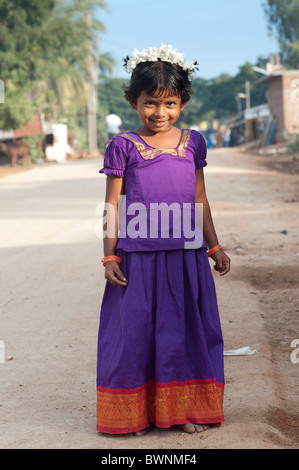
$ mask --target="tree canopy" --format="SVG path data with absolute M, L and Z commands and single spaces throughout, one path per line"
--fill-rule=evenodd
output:
M 86 79 L 88 72 L 87 64 L 88 50 L 88 40 L 92 40 L 92 51 L 95 62 L 99 67 L 98 33 L 104 31 L 104 25 L 94 17 L 91 30 L 87 24 L 86 15 L 87 11 L 96 12 L 98 8 L 107 8 L 106 1 L 99 0 L 2 0 L 0 6 L 0 79 L 4 81 L 5 87 L 5 103 L 1 105 L 0 128 L 6 129 L 19 127 L 29 120 L 35 112 L 42 112 L 49 116 L 61 119 L 74 116 L 80 107 L 86 103 Z M 106 56 L 105 64 L 110 63 Z
M 276 32 L 278 42 L 280 46 L 283 64 L 295 69 L 299 68 L 299 0 L 268 0 L 263 3 L 263 7 L 268 20 L 268 26 L 271 33 Z

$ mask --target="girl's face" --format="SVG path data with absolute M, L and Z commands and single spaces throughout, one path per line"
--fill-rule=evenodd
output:
M 146 128 L 154 133 L 168 132 L 178 119 L 181 111 L 183 110 L 187 103 L 182 104 L 181 98 L 175 95 L 173 96 L 167 96 L 163 95 L 158 97 L 154 95 L 148 95 L 143 91 L 139 96 L 136 103 L 130 103 L 133 109 L 137 111 L 140 119 Z

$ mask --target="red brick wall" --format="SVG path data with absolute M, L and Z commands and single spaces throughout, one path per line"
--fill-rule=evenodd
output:
M 299 133 L 299 69 L 298 73 L 286 74 L 282 75 L 283 96 L 284 110 L 284 117 L 285 133 Z
M 268 81 L 268 94 L 269 106 L 273 115 L 275 116 L 277 124 L 276 142 L 282 142 L 286 140 L 291 133 L 299 133 L 299 69 L 298 71 L 286 72 L 278 76 L 272 76 Z
M 14 131 L 14 138 L 28 137 L 31 136 L 35 135 L 42 134 L 42 128 L 41 119 L 40 115 L 35 115 L 34 119 L 30 122 L 25 125 L 22 129 L 18 129 Z
M 283 101 L 282 86 L 282 76 L 273 76 L 268 81 L 268 97 L 269 105 L 272 115 L 275 117 L 277 125 L 276 137 L 276 141 L 280 142 L 284 140 L 284 129 L 285 125 L 284 120 Z

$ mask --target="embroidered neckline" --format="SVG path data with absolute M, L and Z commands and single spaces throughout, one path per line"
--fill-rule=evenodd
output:
M 185 158 L 185 151 L 189 142 L 190 137 L 191 133 L 190 130 L 182 130 L 181 137 L 177 147 L 173 148 L 154 148 L 149 146 L 139 135 L 135 133 L 144 143 L 144 144 L 133 137 L 129 134 L 121 134 L 120 136 L 134 143 L 138 151 L 144 160 L 147 160 L 155 158 L 163 154 L 167 154 L 181 157 Z
M 179 146 L 182 140 L 184 131 L 182 130 L 180 130 L 180 137 L 177 145 L 175 146 L 177 147 L 157 147 L 153 147 L 146 142 L 139 134 L 134 131 L 131 131 L 130 134 L 134 134 L 140 138 L 145 146 L 152 150 L 163 150 L 168 149 L 166 150 L 173 149 L 177 149 Z

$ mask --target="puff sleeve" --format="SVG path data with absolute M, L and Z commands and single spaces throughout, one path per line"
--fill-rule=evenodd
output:
M 115 175 L 120 177 L 124 177 L 125 172 L 127 163 L 127 158 L 125 153 L 120 143 L 117 138 L 114 138 L 109 144 L 106 149 L 104 158 L 103 167 L 98 173 L 103 173 L 107 175 Z
M 195 169 L 198 169 L 206 166 L 207 164 L 206 158 L 207 156 L 207 146 L 206 141 L 202 134 L 198 132 L 195 132 L 195 148 L 194 157 Z

